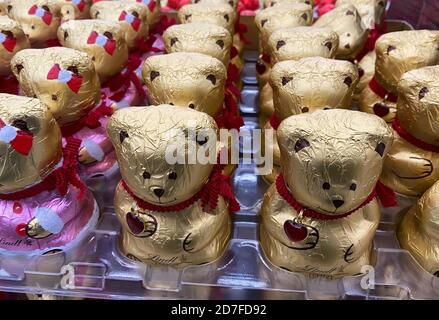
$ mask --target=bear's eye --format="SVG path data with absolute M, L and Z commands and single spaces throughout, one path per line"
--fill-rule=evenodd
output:
M 310 144 L 306 139 L 302 138 L 296 142 L 296 143 L 294 147 L 295 152 L 298 152 L 303 149 L 310 146 Z
M 344 80 L 344 84 L 345 84 L 349 87 L 351 86 L 353 81 L 352 81 L 351 77 L 346 77 Z
M 330 185 L 328 182 L 324 182 L 322 186 L 323 189 L 325 190 L 329 190 L 331 186 Z
M 151 174 L 149 172 L 145 171 L 144 171 L 142 176 L 143 176 L 144 179 L 150 179 L 151 178 Z
M 329 41 L 325 43 L 325 46 L 329 49 L 327 50 L 331 50 L 333 45 L 332 46 L 332 42 L 329 42 Z
M 308 18 L 308 16 L 305 12 L 304 15 L 303 13 L 301 17 L 306 21 Z
M 134 11 L 133 10 L 132 14 L 135 18 L 139 18 L 139 16 L 138 12 Z
M 24 67 L 22 64 L 17 64 L 15 67 L 17 71 L 18 74 L 20 74 L 20 73 Z
M 230 15 L 226 14 L 225 13 L 224 18 L 226 21 L 227 22 L 229 22 L 229 16 Z
M 31 25 L 31 29 L 34 30 L 35 30 L 35 25 Z
M 68 37 L 69 36 L 67 31 L 65 31 L 64 34 L 64 39 L 65 41 Z
M 265 19 L 262 19 L 264 20 L 261 20 L 261 27 L 264 27 L 265 23 L 269 20 Z
M 284 42 L 286 41 L 281 40 L 279 41 L 278 41 L 276 45 L 276 49 L 278 50 L 287 43 Z
M 346 13 L 346 15 L 350 15 L 354 16 L 354 12 L 350 10 L 349 9 Z
M 217 40 L 216 43 L 222 50 L 224 47 L 224 41 L 222 40 Z
M 429 91 L 427 87 L 423 87 L 419 92 L 419 100 L 420 100 L 425 97 L 425 96 Z
M 172 180 L 176 180 L 177 178 L 177 174 L 176 172 L 172 172 L 168 174 L 168 179 Z
M 50 10 L 48 6 L 47 5 L 43 5 L 42 7 L 45 11 L 50 12 Z
M 7 8 L 7 12 L 10 13 L 12 9 L 12 5 L 8 5 Z
M 350 189 L 351 191 L 355 191 L 357 187 L 358 186 L 354 183 L 353 182 L 350 186 Z
M 187 15 L 185 15 L 185 20 L 187 20 L 193 15 L 189 14 Z
M 150 80 L 153 81 L 156 77 L 160 76 L 160 73 L 157 71 L 151 71 L 150 74 Z
M 107 31 L 105 33 L 104 31 L 104 36 L 111 40 L 113 39 L 113 34 L 111 32 Z
M 384 153 L 385 148 L 385 144 L 381 142 L 382 143 L 379 143 L 375 149 L 376 153 L 377 152 L 382 158 Z
M 195 105 L 192 103 L 191 102 L 188 106 L 189 108 L 194 109 L 195 109 Z
M 282 85 L 284 86 L 288 83 L 293 80 L 293 77 L 284 76 L 281 80 L 282 80 Z

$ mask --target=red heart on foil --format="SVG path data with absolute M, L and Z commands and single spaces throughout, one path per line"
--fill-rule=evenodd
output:
M 298 242 L 304 240 L 308 235 L 308 231 L 306 226 L 304 225 L 291 220 L 287 220 L 284 224 L 284 230 L 290 241 L 294 242 Z

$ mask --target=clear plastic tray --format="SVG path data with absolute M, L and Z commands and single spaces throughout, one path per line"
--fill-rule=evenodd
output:
M 119 224 L 112 207 L 112 196 L 108 194 L 104 199 L 99 199 L 104 206 L 98 226 L 82 244 L 69 252 L 23 261 L 9 257 L 0 256 L 0 262 L 19 265 L 18 270 L 13 273 L 0 269 L 0 291 L 37 294 L 45 294 L 81 298 L 120 299 L 323 299 L 439 299 L 439 278 L 432 276 L 421 268 L 407 251 L 400 249 L 394 233 L 401 212 L 386 211 L 375 238 L 376 262 L 370 274 L 333 280 L 322 278 L 316 278 L 286 271 L 272 265 L 264 256 L 258 241 L 258 215 L 263 195 L 268 186 L 256 172 L 256 164 L 241 164 L 234 173 L 233 180 L 236 195 L 243 209 L 235 215 L 233 237 L 227 249 L 220 259 L 207 265 L 189 267 L 180 270 L 169 267 L 151 267 L 133 261 L 122 255 L 118 248 Z M 257 114 L 257 88 L 253 70 L 255 53 L 247 56 L 248 64 L 243 73 L 244 85 L 241 109 L 247 123 L 243 131 L 258 127 Z M 367 285 L 367 277 L 375 280 Z M 252 150 L 241 150 L 241 152 L 252 152 Z M 96 186 L 103 182 L 96 181 Z

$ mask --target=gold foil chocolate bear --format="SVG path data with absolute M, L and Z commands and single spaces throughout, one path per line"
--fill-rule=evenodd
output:
M 358 81 L 358 72 L 355 65 L 347 61 L 336 60 L 316 57 L 302 59 L 297 61 L 285 61 L 277 63 L 272 69 L 270 77 L 270 83 L 273 89 L 273 98 L 275 113 L 275 119 L 272 118 L 264 127 L 266 129 L 275 129 L 278 124 L 289 117 L 297 114 L 329 109 L 349 109 L 351 106 L 353 91 Z M 263 177 L 270 183 L 274 181 L 279 172 L 281 163 L 281 157 L 279 147 L 275 135 L 273 138 L 273 144 L 264 145 L 265 149 L 272 148 L 273 160 L 273 168 L 272 173 Z
M 227 29 L 210 23 L 200 22 L 195 22 L 193 23 L 174 25 L 170 27 L 164 32 L 163 36 L 166 52 L 170 53 L 179 52 L 194 52 L 208 55 L 218 59 L 227 67 L 229 65 L 230 57 L 230 52 L 232 44 L 232 37 Z
M 188 156 L 189 145 L 191 140 L 199 153 L 208 153 L 211 157 L 212 147 L 216 158 L 219 143 L 212 136 L 202 135 L 217 130 L 215 122 L 209 115 L 188 108 L 165 105 L 142 108 L 127 108 L 117 111 L 113 116 L 108 127 L 109 135 L 115 147 L 123 179 L 116 190 L 115 201 L 115 210 L 122 227 L 121 249 L 124 254 L 135 260 L 154 265 L 170 265 L 176 267 L 201 264 L 213 261 L 221 255 L 228 243 L 231 233 L 231 220 L 226 199 L 219 195 L 215 207 L 208 209 L 203 201 L 205 191 L 218 173 L 215 165 L 209 163 L 181 164 L 170 164 L 168 160 L 170 146 L 179 146 L 184 153 L 184 157 Z
M 343 6 L 338 6 L 331 11 L 321 16 L 314 24 L 314 26 L 321 27 L 328 27 L 335 31 L 339 36 L 339 46 L 337 52 L 337 58 L 344 59 L 349 59 L 353 60 L 363 48 L 364 45 L 367 39 L 368 34 L 367 29 L 363 25 L 360 15 L 354 6 L 350 5 L 341 5 Z
M 438 213 L 439 203 L 439 182 L 436 182 L 432 187 L 427 190 L 417 202 L 404 216 L 397 230 L 397 236 L 401 247 L 409 252 L 426 271 L 436 276 L 439 276 L 439 242 L 437 237 L 439 229 L 438 221 L 439 221 Z
M 128 60 L 128 48 L 121 28 L 117 22 L 101 20 L 77 20 L 65 22 L 61 25 L 58 31 L 58 38 L 61 44 L 65 47 L 71 48 L 82 51 L 90 55 L 94 63 L 96 71 L 100 79 L 101 83 L 118 74 L 125 68 Z
M 313 10 L 311 6 L 303 3 L 284 3 L 271 7 L 256 12 L 255 19 L 255 23 L 258 29 L 259 35 L 259 51 L 260 55 L 256 65 L 258 84 L 261 89 L 268 81 L 271 64 L 268 46 L 268 40 L 271 34 L 278 29 L 285 28 L 291 28 L 301 26 L 308 26 L 312 24 L 313 18 Z
M 267 192 L 264 198 L 261 214 L 260 240 L 264 253 L 273 264 L 291 271 L 328 277 L 338 277 L 359 274 L 363 266 L 372 264 L 373 239 L 380 219 L 380 208 L 375 196 L 375 186 L 380 175 L 384 158 L 392 143 L 392 132 L 390 127 L 380 118 L 360 112 L 347 110 L 327 110 L 293 116 L 288 118 L 281 123 L 277 133 L 281 152 L 282 172 Z
M 207 22 L 215 24 L 221 26 L 225 28 L 234 36 L 235 30 L 235 25 L 237 17 L 237 14 L 231 6 L 227 4 L 217 3 L 219 4 L 206 4 L 198 3 L 196 4 L 189 4 L 182 7 L 178 12 L 178 19 L 180 23 L 203 22 Z
M 366 112 L 375 114 L 383 118 L 388 122 L 391 122 L 395 116 L 396 112 L 397 95 L 396 90 L 398 82 L 404 73 L 411 70 L 423 67 L 437 64 L 439 60 L 439 31 L 423 30 L 416 30 L 414 31 L 405 31 L 393 32 L 382 35 L 376 43 L 376 50 L 375 75 L 361 94 L 360 99 L 360 110 Z
M 145 83 L 148 88 L 150 103 L 154 105 L 165 104 L 169 104 L 177 106 L 186 107 L 209 114 L 210 116 L 215 117 L 221 112 L 223 106 L 226 75 L 226 68 L 219 60 L 203 54 L 193 53 L 180 52 L 163 55 L 150 56 L 145 62 L 142 68 L 142 72 Z
M 289 60 L 299 60 L 302 58 L 320 56 L 327 58 L 334 58 L 338 45 L 338 35 L 334 32 L 327 28 L 309 27 L 298 27 L 294 28 L 282 28 L 273 32 L 268 41 L 267 45 L 270 56 L 270 67 L 267 72 L 268 74 L 272 66 L 278 62 Z M 261 89 L 259 97 L 259 103 L 260 113 L 259 117 L 262 128 L 274 111 L 273 102 L 273 93 L 270 84 L 266 83 Z
M 439 143 L 438 139 L 439 131 L 439 66 L 430 66 L 408 72 L 404 74 L 399 82 L 397 92 L 399 97 L 398 102 L 397 117 L 392 124 L 395 131 L 395 141 L 385 160 L 381 181 L 396 192 L 403 195 L 419 197 L 439 179 Z
M 364 26 L 368 29 L 373 29 L 380 25 L 383 21 L 385 12 L 387 5 L 387 0 L 337 0 L 336 7 L 348 4 L 354 6 L 357 10 L 360 16 Z
M 148 27 L 149 29 L 147 18 L 148 12 L 148 8 L 142 4 L 131 1 L 122 0 L 120 1 L 100 1 L 96 3 L 91 7 L 90 12 L 92 18 L 116 22 L 121 26 L 122 32 L 125 36 L 125 40 L 128 46 L 129 50 L 133 50 L 137 48 L 140 41 L 148 36 Z
M 21 50 L 29 47 L 30 44 L 19 24 L 13 20 L 10 19 L 6 16 L 0 16 L 0 78 L 8 76 L 12 74 L 10 63 L 11 60 L 14 55 Z
M 61 3 L 57 0 L 11 0 L 8 6 L 8 15 L 13 19 L 18 22 L 31 43 L 32 47 L 42 47 L 53 46 L 57 38 L 57 30 L 61 23 Z
M 279 4 L 288 3 L 303 3 L 309 5 L 314 6 L 314 0 L 263 0 L 264 8 L 266 8 L 271 7 Z
M 47 105 L 60 126 L 64 126 L 72 122 L 76 122 L 87 114 L 100 100 L 100 86 L 98 78 L 90 56 L 85 53 L 72 49 L 60 47 L 55 47 L 44 49 L 29 49 L 23 50 L 16 54 L 11 62 L 12 69 L 25 95 L 32 97 L 37 97 Z

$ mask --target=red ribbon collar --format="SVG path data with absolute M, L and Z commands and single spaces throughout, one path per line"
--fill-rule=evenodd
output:
M 101 126 L 100 119 L 105 116 L 111 116 L 115 110 L 106 104 L 105 100 L 105 96 L 102 96 L 102 101 L 100 105 L 89 113 L 88 115 L 82 118 L 78 121 L 74 123 L 65 126 L 61 128 L 62 136 L 65 137 L 69 137 L 73 135 L 85 127 L 93 129 L 97 128 Z
M 391 92 L 385 91 L 387 90 L 380 85 L 374 76 L 371 81 L 369 83 L 369 88 L 377 95 L 383 99 L 387 100 L 393 103 L 396 103 L 398 98 L 397 95 Z
M 78 164 L 77 159 L 77 155 L 81 144 L 80 140 L 73 138 L 68 138 L 66 147 L 63 150 L 63 165 L 52 172 L 41 182 L 31 187 L 17 192 L 4 194 L 0 194 L 0 199 L 14 201 L 35 196 L 45 191 L 50 191 L 57 189 L 60 195 L 63 196 L 67 194 L 69 183 L 80 190 L 78 197 L 78 199 L 82 199 L 87 189 L 83 182 L 80 179 L 77 173 L 77 168 Z
M 189 199 L 177 204 L 169 206 L 159 206 L 145 201 L 136 196 L 123 179 L 122 181 L 122 185 L 126 191 L 136 202 L 139 207 L 145 210 L 157 212 L 177 212 L 185 209 L 193 205 L 196 201 L 201 200 L 201 204 L 204 211 L 209 212 L 217 208 L 218 204 L 219 196 L 221 196 L 228 200 L 229 208 L 231 213 L 239 211 L 240 207 L 233 193 L 229 177 L 222 174 L 223 165 L 218 165 L 217 163 L 208 181 L 201 190 Z
M 362 204 L 353 210 L 343 214 L 337 215 L 329 215 L 317 212 L 311 209 L 302 206 L 292 195 L 287 188 L 282 173 L 276 178 L 276 187 L 278 192 L 285 201 L 294 209 L 298 212 L 303 212 L 303 216 L 310 218 L 321 220 L 334 220 L 343 218 L 348 216 L 360 209 L 366 205 L 374 199 L 377 195 L 375 189 L 372 192 Z
M 439 153 L 439 146 L 433 145 L 423 141 L 417 138 L 403 128 L 398 118 L 397 117 L 393 120 L 392 124 L 392 128 L 398 133 L 398 135 L 411 144 L 421 149 L 432 152 L 437 153 Z

